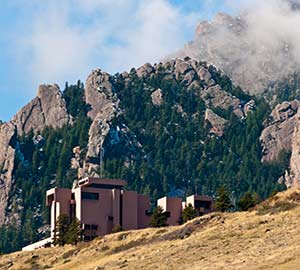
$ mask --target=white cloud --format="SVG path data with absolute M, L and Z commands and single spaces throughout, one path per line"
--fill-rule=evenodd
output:
M 46 0 L 41 2 L 33 0 L 30 7 L 24 7 L 30 16 L 31 21 L 26 31 L 17 39 L 19 64 L 26 67 L 34 82 L 57 82 L 61 84 L 66 80 L 74 81 L 79 78 L 84 80 L 88 72 L 97 66 L 112 72 L 120 72 L 133 66 L 141 65 L 145 62 L 159 61 L 162 57 L 179 48 L 186 42 L 187 36 L 192 24 L 196 24 L 196 17 L 194 13 L 187 14 L 166 0 L 117 0 L 113 1 L 107 0 L 66 0 L 62 2 Z

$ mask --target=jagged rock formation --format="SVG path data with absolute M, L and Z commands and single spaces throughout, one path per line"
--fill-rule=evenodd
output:
M 292 146 L 291 144 L 292 152 L 290 162 L 290 172 L 286 172 L 285 176 L 282 177 L 281 181 L 283 181 L 285 185 L 289 188 L 299 188 L 300 186 L 300 118 L 299 111 L 295 116 L 296 120 L 297 120 L 292 138 Z
M 136 75 L 140 78 L 149 78 L 159 74 L 163 80 L 177 81 L 189 89 L 194 88 L 198 89 L 199 97 L 205 101 L 207 108 L 217 108 L 225 110 L 231 109 L 237 116 L 241 118 L 245 117 L 244 109 L 251 110 L 255 104 L 251 106 L 244 106 L 242 101 L 222 89 L 215 81 L 206 63 L 193 60 L 189 58 L 181 59 L 177 58 L 166 62 L 152 65 L 148 63 L 136 69 L 132 69 L 130 73 L 125 72 L 121 74 L 121 78 L 126 82 L 130 81 L 131 77 Z M 88 116 L 94 120 L 89 131 L 89 139 L 87 147 L 87 152 L 85 164 L 80 170 L 79 175 L 92 175 L 94 176 L 99 174 L 100 152 L 105 150 L 103 147 L 105 139 L 110 132 L 112 120 L 117 118 L 123 112 L 119 107 L 120 102 L 114 89 L 114 82 L 116 78 L 96 68 L 88 77 L 86 83 L 85 95 L 86 101 L 90 106 Z M 218 136 L 222 136 L 227 122 L 217 115 L 212 116 L 213 111 L 208 111 L 208 120 L 216 130 Z M 145 89 L 152 91 L 151 97 L 152 103 L 157 106 L 162 105 L 163 99 L 163 93 L 161 89 L 153 89 L 145 83 Z M 185 114 L 181 106 L 182 115 L 186 115 Z M 216 72 L 221 72 L 214 68 Z M 179 109 L 181 105 L 177 105 Z
M 0 226 L 4 223 L 6 218 L 5 211 L 8 201 L 9 195 L 14 179 L 13 173 L 15 161 L 16 145 L 17 136 L 27 134 L 32 130 L 36 132 L 43 130 L 46 126 L 55 128 L 59 128 L 71 121 L 71 117 L 67 113 L 66 105 L 59 88 L 57 85 L 41 85 L 38 90 L 37 97 L 25 106 L 15 115 L 11 121 L 0 126 L 0 204 Z
M 118 113 L 119 100 L 113 92 L 113 85 L 111 82 L 111 76 L 107 73 L 103 72 L 99 69 L 96 69 L 87 77 L 85 92 L 86 102 L 92 107 L 88 114 L 93 120 L 92 124 L 89 131 L 89 139 L 87 149 L 86 161 L 81 173 L 83 175 L 96 176 L 99 171 L 99 159 L 101 150 L 105 139 L 110 130 L 110 122 L 115 118 Z
M 108 73 L 100 71 L 102 69 L 94 69 L 88 77 L 86 82 L 85 93 L 86 103 L 90 105 L 90 110 L 87 115 L 94 120 L 97 116 L 98 112 L 109 103 L 110 103 L 114 95 L 113 90 L 113 86 L 111 82 L 111 77 Z
M 262 133 L 260 139 L 263 149 L 263 161 L 268 161 L 275 160 L 283 149 L 284 150 L 292 151 L 293 134 L 295 129 L 296 124 L 298 120 L 297 112 L 300 105 L 299 101 L 295 100 L 290 102 L 284 102 L 276 106 L 265 123 L 265 128 Z
M 288 34 L 286 38 L 276 35 L 276 28 L 268 29 L 268 36 L 259 24 L 265 24 L 264 18 L 259 14 L 257 15 L 262 17 L 255 18 L 255 14 L 251 13 L 244 13 L 240 16 L 235 17 L 222 13 L 218 14 L 211 22 L 205 21 L 199 23 L 196 28 L 194 40 L 190 42 L 181 50 L 170 57 L 183 57 L 188 56 L 195 59 L 204 60 L 217 66 L 232 78 L 234 83 L 240 86 L 245 90 L 252 94 L 262 93 L 268 87 L 269 83 L 280 79 L 292 73 L 296 70 L 298 65 L 297 54 L 297 50 L 289 40 Z
M 241 102 L 239 99 L 234 97 L 228 93 L 222 90 L 220 86 L 219 85 L 215 85 L 205 89 L 201 94 L 201 96 L 205 101 L 207 106 L 210 107 L 217 107 L 226 110 L 230 108 L 231 107 L 232 108 L 234 113 L 239 117 L 243 117 L 244 113 L 242 109 Z
M 17 113 L 12 120 L 12 122 L 16 127 L 19 135 L 26 134 L 32 130 L 36 132 L 43 130 L 46 126 L 56 128 L 60 128 L 66 124 L 70 121 L 70 117 L 67 112 L 65 101 L 63 100 L 61 92 L 58 85 L 41 85 L 38 89 L 37 96 Z
M 104 141 L 110 130 L 110 122 L 117 116 L 118 112 L 118 108 L 112 103 L 107 103 L 99 112 L 93 122 L 90 128 L 89 133 L 89 138 L 87 156 L 86 161 L 87 161 L 85 169 L 85 174 L 86 173 L 90 176 L 99 176 L 99 160 L 101 153 L 103 150 L 103 145 Z
M 11 123 L 9 122 L 4 124 L 0 128 L 0 225 L 4 223 L 5 219 L 5 211 L 9 195 L 13 182 L 13 173 L 14 165 L 15 151 L 14 140 L 16 136 L 16 127 Z
M 210 133 L 212 133 L 218 136 L 223 136 L 224 132 L 225 129 L 229 121 L 225 119 L 214 113 L 211 109 L 207 109 L 205 113 L 205 120 L 209 122 L 210 123 L 212 127 L 210 131 Z

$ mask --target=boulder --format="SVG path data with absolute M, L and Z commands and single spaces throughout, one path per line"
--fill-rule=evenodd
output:
M 151 95 L 151 97 L 153 105 L 159 106 L 162 105 L 163 101 L 163 97 L 162 90 L 160 89 L 158 89 L 154 91 Z
M 146 77 L 148 76 L 155 71 L 154 67 L 151 64 L 147 63 L 146 64 L 137 69 L 137 71 L 136 72 L 138 77 Z
M 239 117 L 243 117 L 243 112 L 241 107 L 241 103 L 239 99 L 234 97 L 230 94 L 227 92 L 223 91 L 219 85 L 214 85 L 216 86 L 209 87 L 204 89 L 200 94 L 201 98 L 203 98 L 205 102 L 207 107 L 215 107 L 220 108 L 224 110 L 229 110 L 227 109 L 232 108 L 233 112 Z
M 210 109 L 207 109 L 205 113 L 205 120 L 209 122 L 211 124 L 212 128 L 211 127 L 210 133 L 212 133 L 220 137 L 223 136 L 225 128 L 229 122 L 229 121 L 221 117 L 215 113 Z
M 291 102 L 284 102 L 281 104 L 277 105 L 270 115 L 268 119 L 264 124 L 265 127 L 260 137 L 260 141 L 263 149 L 263 154 L 262 161 L 269 161 L 276 160 L 279 154 L 282 150 L 286 150 L 291 151 L 292 147 L 293 136 L 296 124 L 298 121 L 297 116 L 297 112 L 299 105 L 299 101 L 293 101 Z

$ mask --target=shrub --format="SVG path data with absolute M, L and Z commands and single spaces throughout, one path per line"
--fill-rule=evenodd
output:
M 217 191 L 217 196 L 216 200 L 215 205 L 216 210 L 223 212 L 228 211 L 232 208 L 232 204 L 230 198 L 228 189 L 226 187 L 222 186 Z
M 123 231 L 122 225 L 121 227 L 118 223 L 118 225 L 114 226 L 112 230 L 112 233 L 117 233 Z
M 182 219 L 183 223 L 185 223 L 190 220 L 194 219 L 197 215 L 197 212 L 195 208 L 190 204 L 183 210 L 182 215 Z
M 167 216 L 162 207 L 158 206 L 154 211 L 152 217 L 151 216 L 150 226 L 153 227 L 163 227 L 168 226 L 167 221 Z

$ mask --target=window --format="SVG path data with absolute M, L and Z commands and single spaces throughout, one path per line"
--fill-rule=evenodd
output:
M 211 208 L 211 202 L 209 201 L 204 201 L 196 200 L 195 203 L 195 208 L 198 209 L 200 208 L 209 209 Z
M 99 193 L 98 193 L 82 192 L 82 199 L 89 200 L 99 200 Z
M 90 230 L 91 229 L 91 225 L 89 224 L 84 224 L 84 229 L 86 230 Z
M 148 216 L 152 216 L 153 212 L 149 210 L 145 210 L 145 215 Z
M 91 230 L 97 230 L 98 228 L 98 226 L 96 225 L 91 225 Z

